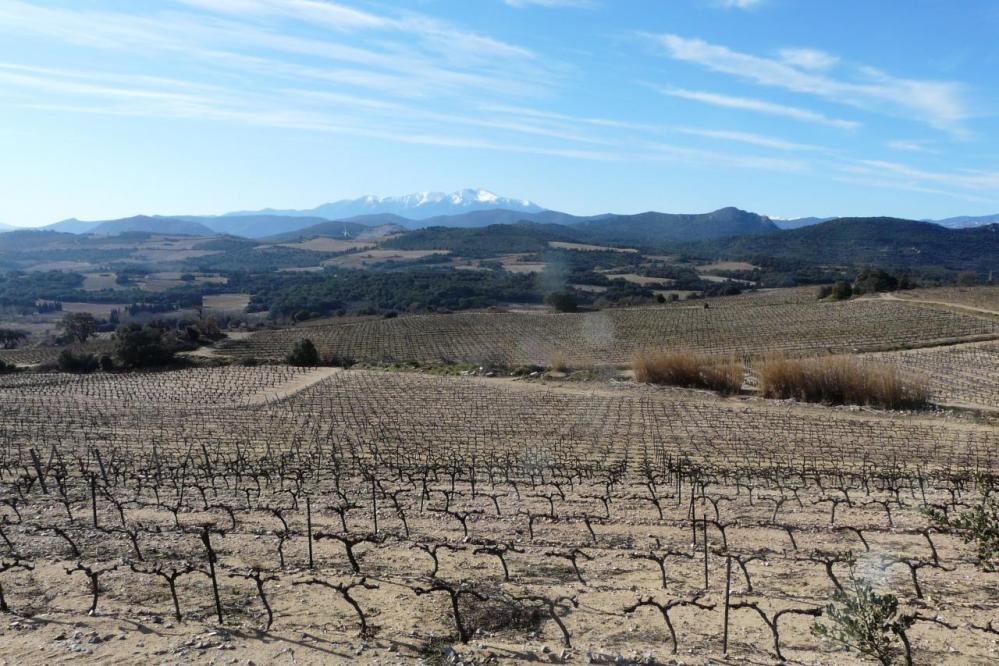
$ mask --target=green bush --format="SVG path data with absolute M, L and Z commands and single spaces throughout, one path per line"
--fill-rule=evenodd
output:
M 139 368 L 163 366 L 173 362 L 179 347 L 175 338 L 170 336 L 167 330 L 154 324 L 141 325 L 133 323 L 119 327 L 115 335 L 116 344 L 115 355 L 125 368 Z
M 545 302 L 559 312 L 576 312 L 578 308 L 578 302 L 576 298 L 572 293 L 563 291 L 564 292 L 556 292 L 548 294 L 545 298 Z
M 320 361 L 319 353 L 312 341 L 308 339 L 302 339 L 295 343 L 293 348 L 286 358 L 286 362 L 290 365 L 302 367 L 313 367 L 319 365 Z
M 63 349 L 60 353 L 57 359 L 57 366 L 61 371 L 75 373 L 90 373 L 96 370 L 99 366 L 97 358 L 92 353 L 75 353 L 69 349 Z
M 992 572 L 999 570 L 999 501 L 995 496 L 985 495 L 977 505 L 953 517 L 935 509 L 927 509 L 926 513 L 935 526 L 942 531 L 955 533 L 966 543 L 975 543 L 977 564 L 983 571 Z
M 895 663 L 900 651 L 898 641 L 902 643 L 908 664 L 910 663 L 908 643 L 905 632 L 916 621 L 914 616 L 900 614 L 897 599 L 893 594 L 877 594 L 868 582 L 857 579 L 851 568 L 851 580 L 849 585 L 835 593 L 832 603 L 825 608 L 824 613 L 829 622 L 825 624 L 817 622 L 813 627 L 814 634 L 878 660 L 884 666 Z

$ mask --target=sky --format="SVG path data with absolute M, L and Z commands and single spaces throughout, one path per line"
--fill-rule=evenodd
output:
M 34 227 L 70 217 L 108 219 L 139 214 L 210 214 L 262 208 L 307 208 L 343 198 L 480 187 L 570 213 L 703 212 L 730 205 L 776 217 L 886 215 L 919 219 L 999 213 L 999 4 L 993 0 L 583 0 L 52 0 L 0 0 L 0 223 Z

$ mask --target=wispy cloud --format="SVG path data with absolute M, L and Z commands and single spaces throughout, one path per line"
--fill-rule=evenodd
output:
M 929 153 L 934 153 L 938 151 L 932 150 L 926 146 L 926 142 L 913 140 L 890 140 L 885 145 L 894 150 L 910 152 Z
M 534 6 L 549 8 L 577 8 L 590 9 L 596 7 L 599 3 L 595 0 L 503 0 L 504 4 L 516 8 L 524 8 Z
M 714 0 L 713 4 L 720 7 L 727 8 L 732 8 L 746 10 L 754 8 L 763 4 L 764 0 Z
M 832 67 L 839 63 L 840 58 L 821 50 L 804 48 L 785 48 L 779 50 L 778 53 L 783 61 L 790 65 L 804 69 L 811 70 L 824 70 Z
M 815 111 L 798 107 L 779 104 L 757 99 L 734 96 L 711 92 L 649 85 L 654 89 L 666 95 L 696 101 L 715 106 L 745 110 L 772 115 L 781 116 L 800 121 L 820 124 L 845 129 L 855 129 L 861 125 L 855 121 L 832 118 Z
M 848 104 L 865 110 L 899 116 L 923 122 L 959 135 L 964 134 L 962 122 L 968 115 L 962 99 L 962 85 L 956 82 L 912 79 L 896 77 L 874 67 L 864 65 L 850 68 L 849 78 L 836 78 L 813 67 L 802 66 L 800 49 L 797 54 L 798 63 L 745 53 L 695 38 L 688 38 L 673 34 L 662 34 L 653 36 L 672 58 L 697 64 L 711 70 L 733 75 L 758 84 L 816 96 L 833 102 Z M 821 62 L 813 57 L 813 63 Z
M 756 146 L 784 151 L 826 151 L 829 149 L 818 146 L 791 142 L 775 137 L 740 131 L 691 128 L 681 128 L 677 130 L 685 134 L 721 140 L 738 142 Z
M 365 41 L 363 47 L 345 42 L 338 30 L 321 38 L 280 31 L 275 27 L 212 14 L 166 13 L 141 16 L 129 13 L 40 6 L 18 0 L 0 1 L 0 34 L 34 34 L 85 47 L 138 53 L 163 52 L 177 57 L 242 68 L 258 77 L 262 68 L 287 75 L 306 76 L 322 73 L 317 79 L 338 75 L 339 82 L 380 88 L 387 94 L 466 94 L 470 92 L 505 95 L 542 94 L 554 84 L 547 65 L 537 62 L 528 50 L 451 26 L 438 20 L 412 15 L 393 19 L 345 20 L 342 28 L 383 30 L 386 37 Z M 291 3 L 303 20 L 316 20 L 311 12 L 302 12 L 300 5 L 327 4 L 306 0 L 284 3 L 273 0 L 191 0 L 234 12 L 245 6 L 270 8 Z M 309 60 L 326 61 L 322 66 L 311 66 Z M 339 63 L 339 68 L 329 68 L 329 62 Z

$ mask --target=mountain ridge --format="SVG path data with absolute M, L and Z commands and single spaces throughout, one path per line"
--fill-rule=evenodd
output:
M 424 192 L 405 195 L 380 197 L 372 195 L 326 203 L 311 209 L 274 209 L 270 208 L 254 211 L 238 211 L 227 213 L 221 217 L 242 217 L 250 215 L 274 215 L 292 217 L 318 217 L 330 220 L 339 220 L 366 214 L 389 213 L 400 215 L 411 220 L 420 220 L 428 218 L 477 210 L 504 209 L 525 212 L 538 212 L 546 209 L 528 200 L 502 197 L 482 188 L 467 188 L 452 193 L 434 192 Z

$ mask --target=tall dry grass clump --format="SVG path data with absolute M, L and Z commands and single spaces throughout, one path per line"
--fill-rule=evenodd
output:
M 896 367 L 875 363 L 865 363 L 848 356 L 833 356 L 793 360 L 783 356 L 769 356 L 757 365 L 756 370 L 761 394 L 765 397 L 783 399 L 793 398 L 799 401 L 830 404 L 853 404 L 892 409 L 921 407 L 928 401 L 928 388 L 922 380 L 901 377 Z
M 743 383 L 745 372 L 743 364 L 733 356 L 729 358 L 720 358 L 683 351 L 667 351 L 663 352 L 643 352 L 636 355 L 631 365 L 637 382 L 713 390 L 726 394 L 734 394 L 740 391 Z
M 560 372 L 565 373 L 569 372 L 571 368 L 568 356 L 567 356 L 561 352 L 556 351 L 549 355 L 547 361 L 547 369 L 552 372 Z

